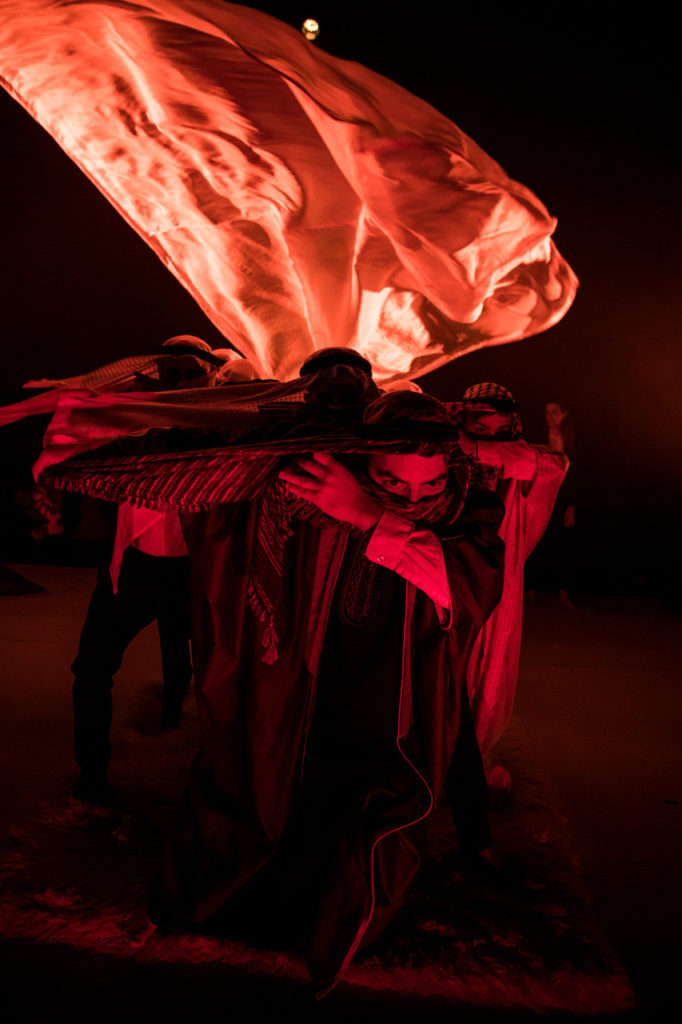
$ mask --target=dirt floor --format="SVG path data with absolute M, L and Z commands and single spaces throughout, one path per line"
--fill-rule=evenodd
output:
M 517 711 L 531 746 L 543 760 L 571 824 L 575 849 L 604 930 L 616 947 L 639 996 L 640 1009 L 622 1019 L 657 1022 L 678 1019 L 682 896 L 679 882 L 682 848 L 682 781 L 680 745 L 682 633 L 680 617 L 651 599 L 579 597 L 573 610 L 546 596 L 527 608 Z M 25 994 L 25 1013 L 15 1010 L 3 1019 L 13 1021 L 44 1012 L 68 1020 L 149 1020 L 151 1013 L 173 1022 L 218 1013 L 236 1021 L 314 1020 L 318 1021 L 367 1020 L 391 1014 L 392 1020 L 524 1021 L 529 1014 L 460 1013 L 448 1007 L 399 1004 L 379 995 L 359 1001 L 341 992 L 317 1006 L 298 990 L 226 979 L 200 966 L 117 964 L 60 947 L 40 947 L 17 941 L 3 943 L 0 1000 Z M 62 798 L 76 779 L 71 750 L 70 666 L 94 581 L 93 569 L 34 565 L 13 567 L 46 589 L 45 595 L 10 598 L 0 601 L 0 671 L 3 714 L 0 718 L 0 778 L 2 782 L 1 825 L 8 824 L 38 801 Z M 155 627 L 148 628 L 132 645 L 116 681 L 115 715 L 125 715 L 126 700 L 143 681 L 161 680 Z

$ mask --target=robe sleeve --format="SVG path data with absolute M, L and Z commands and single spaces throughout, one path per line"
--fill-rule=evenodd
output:
M 504 504 L 492 491 L 471 491 L 459 516 L 441 539 L 450 594 L 452 612 L 451 620 L 447 625 L 467 633 L 471 630 L 477 632 L 501 599 L 504 568 L 504 544 L 498 533 L 504 514 Z
M 521 440 L 507 442 L 501 441 L 479 441 L 475 442 L 477 460 L 497 470 L 502 488 L 499 492 L 504 496 L 505 506 L 510 504 L 510 492 L 504 481 L 518 482 L 519 487 L 513 491 L 524 504 L 523 537 L 524 559 L 528 558 L 547 527 L 558 492 L 569 466 L 567 455 L 555 451 L 545 446 L 533 445 Z
M 525 545 L 524 557 L 527 559 L 539 541 L 548 525 L 559 490 L 569 467 L 569 461 L 566 455 L 541 446 L 536 446 L 537 462 L 536 471 L 530 484 L 524 486 L 525 514 L 526 514 L 524 539 Z
M 449 529 L 448 536 L 441 538 L 431 530 L 419 528 L 409 520 L 386 509 L 373 531 L 366 552 L 370 560 L 396 572 L 423 592 L 434 602 L 441 626 L 446 629 L 451 627 L 463 613 L 470 622 L 482 624 L 499 600 L 502 582 L 504 546 L 497 533 L 504 511 L 501 501 L 490 491 L 469 496 L 458 519 Z
M 522 440 L 510 441 L 492 441 L 476 440 L 475 445 L 475 457 L 479 461 L 498 470 L 501 479 L 510 479 L 526 481 L 532 481 L 536 475 L 538 463 L 538 448 Z
M 442 624 L 448 621 L 451 609 L 450 594 L 442 546 L 436 535 L 429 530 L 417 528 L 413 522 L 386 509 L 374 528 L 366 552 L 368 558 L 375 563 L 392 570 L 415 585 L 434 601 Z

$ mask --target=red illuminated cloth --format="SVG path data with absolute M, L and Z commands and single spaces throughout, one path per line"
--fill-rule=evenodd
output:
M 417 376 L 479 346 L 515 340 L 546 329 L 563 316 L 574 298 L 577 280 L 550 240 L 556 224 L 538 199 L 506 173 L 450 121 L 420 99 L 360 65 L 330 57 L 290 27 L 256 10 L 211 0 L 150 0 L 133 4 L 110 0 L 0 0 L 0 82 L 49 132 L 190 293 L 221 332 L 257 365 L 261 376 L 290 380 L 310 352 L 331 344 L 356 347 L 371 361 L 377 382 Z
M 367 558 L 377 564 L 394 571 L 426 593 L 433 600 L 441 620 L 447 623 L 450 619 L 450 591 L 441 548 L 437 538 L 429 531 L 416 528 L 414 523 L 386 509 L 373 531 L 365 552 Z
M 135 392 L 118 394 L 98 393 L 81 389 L 55 389 L 0 408 L 0 425 L 6 425 L 31 415 L 53 414 L 43 438 L 43 452 L 32 470 L 36 479 L 51 466 L 89 453 L 119 438 L 155 429 L 167 430 L 173 427 L 199 431 L 241 431 L 267 423 L 268 409 L 274 418 L 287 419 L 287 406 L 293 410 L 304 403 L 309 384 L 300 379 L 284 383 L 255 382 L 231 383 L 228 388 L 194 389 L 151 393 Z
M 504 501 L 505 512 L 499 533 L 505 545 L 504 564 L 504 584 L 500 602 L 484 624 L 475 642 L 467 670 L 467 682 L 477 737 L 482 753 L 486 755 L 503 734 L 511 718 L 516 690 L 522 634 L 524 564 L 547 527 L 557 495 L 568 466 L 568 458 L 545 447 L 531 445 L 520 439 L 512 442 L 477 441 L 477 455 L 484 463 L 493 468 L 496 493 Z

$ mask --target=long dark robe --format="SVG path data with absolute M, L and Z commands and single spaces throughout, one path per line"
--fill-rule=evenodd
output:
M 477 631 L 499 597 L 503 548 L 495 531 L 503 510 L 493 494 L 470 497 L 459 519 L 441 534 L 452 599 L 452 621 L 443 628 L 432 600 L 390 570 L 374 567 L 369 620 L 350 623 L 346 605 L 361 607 L 366 580 L 353 600 L 347 597 L 359 560 L 367 565 L 359 540 L 333 521 L 296 520 L 279 576 L 256 539 L 259 508 L 253 503 L 214 509 L 185 523 L 193 567 L 193 650 L 204 745 L 192 768 L 188 789 L 152 897 L 152 915 L 158 922 L 229 930 L 286 944 L 303 952 L 319 989 L 331 986 L 359 947 L 391 916 L 419 866 L 420 827 L 442 795 L 453 752 L 458 794 L 470 805 L 458 813 L 462 841 L 472 846 L 486 845 L 485 783 L 466 703 L 463 666 Z M 254 615 L 248 596 L 255 579 L 271 604 L 279 654 L 274 663 L 265 662 L 267 624 Z

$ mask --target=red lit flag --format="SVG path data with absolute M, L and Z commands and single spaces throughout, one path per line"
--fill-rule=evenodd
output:
M 556 222 L 529 189 L 514 181 L 466 135 L 432 107 L 366 67 L 330 57 L 292 28 L 256 10 L 212 0 L 154 0 L 131 3 L 109 0 L 0 0 L 0 81 L 63 148 L 197 301 L 213 323 L 270 377 L 290 380 L 311 351 L 331 344 L 355 347 L 371 360 L 379 383 L 418 376 L 480 346 L 512 341 L 546 329 L 563 317 L 574 297 L 578 280 L 550 241 Z

